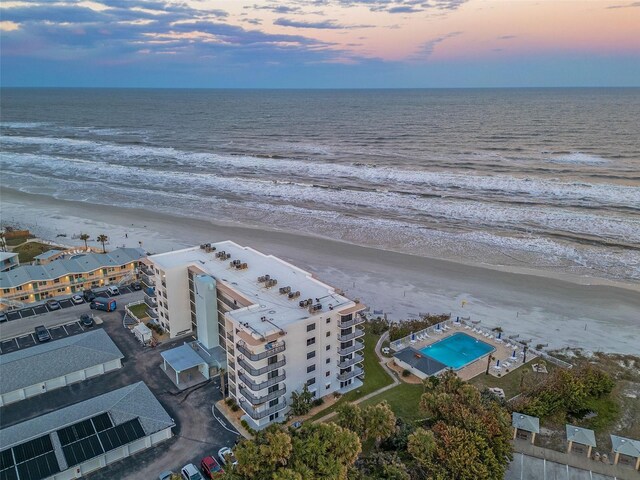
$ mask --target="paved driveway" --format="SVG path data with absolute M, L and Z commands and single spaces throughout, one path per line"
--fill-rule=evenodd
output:
M 504 480 L 614 480 L 614 478 L 586 470 L 583 470 L 562 464 L 544 460 L 519 453 L 514 453 L 514 458 L 506 475 Z

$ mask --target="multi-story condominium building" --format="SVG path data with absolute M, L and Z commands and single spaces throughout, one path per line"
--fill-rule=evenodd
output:
M 79 254 L 69 258 L 55 260 L 43 265 L 23 265 L 0 273 L 0 307 L 14 306 L 41 301 L 45 299 L 68 295 L 87 289 L 134 280 L 140 259 L 145 256 L 145 252 L 139 248 L 120 248 L 104 254 L 95 253 Z
M 18 267 L 20 265 L 19 261 L 19 257 L 18 253 L 8 252 L 0 252 L 0 271 L 4 272 Z
M 290 404 L 291 392 L 302 390 L 305 385 L 318 397 L 337 392 L 343 393 L 361 385 L 364 373 L 362 365 L 363 330 L 357 326 L 364 321 L 358 313 L 366 307 L 356 301 L 350 300 L 331 287 L 314 278 L 311 274 L 278 258 L 228 241 L 150 256 L 145 261 L 143 282 L 146 286 L 148 304 L 158 323 L 174 337 L 194 331 L 207 350 L 219 346 L 226 350 L 229 392 L 246 414 L 245 418 L 253 428 L 259 429 L 274 421 L 283 420 Z

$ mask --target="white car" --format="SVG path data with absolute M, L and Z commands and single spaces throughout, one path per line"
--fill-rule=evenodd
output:
M 182 468 L 181 473 L 183 480 L 203 480 L 202 474 L 199 471 L 193 464 L 187 464 Z
M 232 450 L 228 447 L 223 447 L 218 451 L 218 456 L 222 464 L 226 466 L 226 465 L 237 466 L 238 462 Z
M 112 296 L 118 295 L 120 294 L 119 290 L 117 286 L 110 286 L 107 288 L 107 292 Z
M 77 305 L 77 304 L 81 304 L 84 303 L 84 300 L 82 296 L 77 294 L 71 297 L 72 302 Z

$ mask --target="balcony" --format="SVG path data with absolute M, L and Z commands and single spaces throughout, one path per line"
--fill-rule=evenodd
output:
M 234 362 L 231 360 L 228 361 L 228 366 L 230 371 L 235 371 L 236 367 Z
M 241 372 L 238 375 L 238 379 L 246 385 L 253 391 L 257 391 L 262 390 L 269 387 L 277 384 L 285 380 L 286 376 L 284 373 L 278 376 L 269 379 L 260 383 L 256 383 L 248 376 Z
M 360 324 L 364 322 L 364 318 L 359 315 L 356 315 L 355 317 L 350 320 L 346 321 L 343 321 L 339 320 L 338 323 L 339 328 L 345 329 Z
M 269 364 L 268 365 L 258 369 L 254 368 L 248 363 L 243 359 L 238 358 L 238 364 L 252 376 L 256 377 L 277 369 L 285 365 L 287 360 L 283 357 L 283 359 L 277 362 Z
M 363 361 L 363 356 L 357 354 L 352 357 L 354 358 L 344 360 L 338 363 L 339 368 L 346 368 L 352 365 L 359 363 Z
M 139 264 L 140 272 L 143 274 L 149 276 L 153 276 L 154 274 L 152 268 L 143 263 L 141 263 Z
M 276 405 L 267 409 L 261 410 L 255 410 L 253 406 L 250 403 L 243 399 L 240 400 L 240 405 L 245 412 L 255 420 L 259 420 L 286 408 L 288 404 L 284 400 L 280 402 Z
M 228 374 L 228 379 L 230 383 L 236 384 L 236 378 L 234 374 L 230 372 Z
M 158 303 L 155 297 L 155 294 L 152 296 L 145 293 L 143 297 L 144 303 L 148 306 L 152 308 L 153 308 L 157 307 Z
M 147 289 L 155 287 L 155 282 L 152 275 L 148 275 L 143 273 L 142 275 L 141 273 L 140 280 L 143 285 L 144 285 L 145 289 Z
M 277 391 L 271 392 L 266 395 L 262 396 L 254 396 L 249 389 L 240 386 L 240 392 L 245 398 L 248 401 L 255 406 L 260 405 L 277 398 L 280 397 L 286 393 L 286 386 L 282 385 Z
M 345 342 L 353 339 L 358 338 L 364 335 L 364 330 L 355 328 L 354 331 L 348 334 L 344 335 L 338 335 L 338 340 L 341 342 Z
M 349 371 L 338 375 L 338 380 L 343 381 L 347 380 L 354 377 L 362 375 L 364 372 L 363 368 L 357 367 Z
M 338 351 L 339 355 L 343 356 L 362 349 L 364 348 L 364 344 L 363 342 L 355 341 L 353 345 L 349 347 L 341 348 L 339 347 Z
M 148 307 L 146 310 L 146 312 L 149 316 L 150 317 L 154 319 L 158 319 L 159 317 L 159 316 L 156 309 L 154 308 Z
M 244 341 L 239 341 L 237 345 L 238 350 L 250 360 L 253 361 L 258 361 L 275 355 L 284 351 L 286 347 L 284 341 L 275 343 L 269 343 L 265 345 L 265 350 L 261 352 L 256 353 L 248 349 Z
M 233 333 L 231 332 L 227 332 L 226 335 L 227 339 L 232 342 L 233 342 Z

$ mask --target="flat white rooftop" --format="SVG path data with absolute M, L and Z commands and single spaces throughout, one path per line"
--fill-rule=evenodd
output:
M 217 281 L 236 291 L 249 300 L 253 301 L 253 305 L 230 312 L 228 316 L 242 324 L 256 334 L 266 336 L 277 332 L 290 324 L 330 310 L 342 310 L 354 305 L 354 302 L 337 293 L 334 288 L 317 280 L 308 272 L 272 255 L 266 255 L 252 248 L 241 246 L 231 241 L 210 244 L 216 251 L 208 251 L 199 246 L 148 257 L 165 271 L 180 267 L 187 267 L 192 265 L 209 274 Z M 321 304 L 323 309 L 310 313 L 308 307 L 299 307 L 299 301 L 310 299 L 314 305 Z M 300 291 L 300 297 L 289 299 L 288 294 L 281 294 L 279 288 L 290 287 L 292 292 Z M 258 282 L 258 278 L 266 275 L 278 283 L 268 289 L 264 282 Z M 247 268 L 239 269 L 231 265 L 234 259 L 247 264 Z M 216 257 L 216 253 L 223 252 L 231 256 L 223 261 Z

